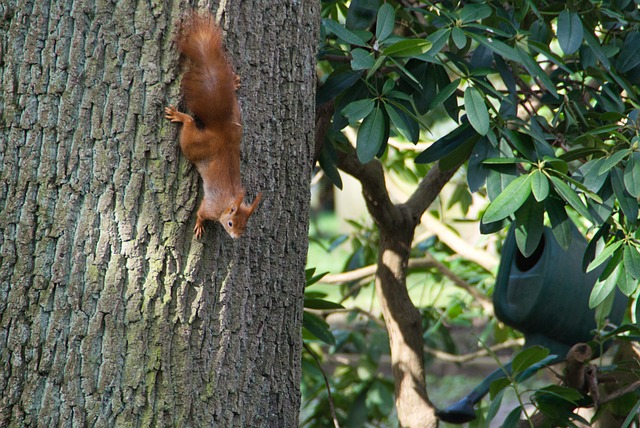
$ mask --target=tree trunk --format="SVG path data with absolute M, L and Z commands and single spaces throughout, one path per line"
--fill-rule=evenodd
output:
M 427 395 L 423 348 L 424 344 L 422 333 L 422 316 L 409 297 L 406 281 L 407 268 L 415 225 L 410 219 L 406 218 L 392 227 L 380 227 L 380 236 L 378 266 L 375 283 L 376 291 L 389 336 L 392 369 L 394 378 L 398 418 L 401 427 L 436 427 L 438 423 L 434 408 Z
M 197 171 L 180 155 L 177 127 L 163 119 L 163 106 L 180 101 L 178 56 L 172 37 L 183 10 L 169 9 L 170 3 L 8 0 L 0 8 L 0 270 L 0 426 L 297 426 L 299 402 L 302 302 L 307 241 L 309 191 L 312 157 L 318 7 L 315 0 L 222 2 L 224 9 L 214 10 L 224 28 L 229 55 L 242 79 L 239 95 L 244 124 L 242 152 L 243 181 L 250 197 L 262 190 L 263 200 L 242 238 L 232 241 L 219 225 L 208 222 L 202 240 L 194 238 L 195 209 L 203 193 Z

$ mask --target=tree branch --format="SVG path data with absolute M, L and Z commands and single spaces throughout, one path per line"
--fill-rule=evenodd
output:
M 377 224 L 387 226 L 397 224 L 402 222 L 401 214 L 397 207 L 391 202 L 386 186 L 384 172 L 381 164 L 376 158 L 364 165 L 358 160 L 354 147 L 348 146 L 345 151 L 338 152 L 338 159 L 337 166 L 342 170 L 355 178 L 362 184 L 363 194 L 369 212 Z
M 460 355 L 453 354 L 431 348 L 424 346 L 424 351 L 443 361 L 455 363 L 465 363 L 478 358 L 490 355 L 490 351 L 494 353 L 501 350 L 524 345 L 524 339 L 519 338 L 517 339 L 512 339 L 495 345 L 488 348 Z
M 433 202 L 440 193 L 445 184 L 448 183 L 458 169 L 459 165 L 446 171 L 442 171 L 437 163 L 434 163 L 428 173 L 420 182 L 417 188 L 407 201 L 402 205 L 409 210 L 411 216 L 414 220 L 416 225 L 418 224 L 422 215 Z
M 442 263 L 438 261 L 429 254 L 422 258 L 415 258 L 409 259 L 408 266 L 409 269 L 416 268 L 435 268 L 451 281 L 458 287 L 463 289 L 469 293 L 482 307 L 487 314 L 493 314 L 493 306 L 491 301 L 474 287 L 462 279 Z M 378 265 L 370 265 L 364 267 L 343 273 L 324 276 L 319 282 L 327 284 L 339 284 L 352 281 L 361 280 L 367 277 L 375 275 Z
M 422 217 L 422 223 L 431 234 L 435 233 L 439 240 L 452 249 L 458 255 L 477 264 L 485 269 L 489 272 L 494 272 L 499 264 L 499 259 L 488 252 L 474 247 L 458 235 L 433 215 L 429 212 L 425 212 Z M 423 235 L 414 238 L 418 242 L 422 241 L 427 237 Z

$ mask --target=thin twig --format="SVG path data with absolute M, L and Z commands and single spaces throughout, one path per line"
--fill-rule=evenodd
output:
M 625 386 L 625 387 L 618 389 L 605 397 L 601 399 L 599 405 L 603 405 L 620 397 L 626 394 L 634 391 L 640 387 L 640 379 L 632 383 Z
M 307 344 L 303 342 L 303 345 L 305 349 L 314 359 L 323 377 L 327 392 L 328 396 L 328 400 L 330 411 L 332 416 L 333 422 L 335 428 L 340 428 L 334 406 L 333 398 L 331 393 L 330 384 L 318 357 L 310 348 Z
M 357 307 L 347 308 L 328 309 L 319 311 L 321 315 L 326 315 L 336 313 L 342 313 L 355 312 L 364 316 L 373 322 L 381 328 L 386 330 L 386 326 L 384 322 L 380 317 L 380 316 L 373 313 L 364 309 Z
M 461 278 L 442 263 L 438 261 L 430 255 L 424 256 L 426 257 L 409 259 L 408 266 L 409 269 L 422 268 L 434 268 L 441 272 L 446 277 L 453 282 L 454 285 L 467 291 L 483 308 L 486 313 L 493 314 L 493 306 L 490 300 L 471 285 Z M 377 269 L 377 265 L 370 265 L 341 274 L 325 275 L 319 282 L 327 284 L 339 284 L 363 279 L 375 275 Z
M 477 351 L 459 355 L 449 353 L 424 346 L 425 352 L 430 354 L 440 360 L 455 363 L 465 363 L 478 358 L 490 355 L 490 352 L 495 352 L 500 350 L 512 348 L 516 346 L 522 346 L 524 343 L 524 339 L 520 338 L 516 339 L 512 339 L 496 345 L 483 349 Z

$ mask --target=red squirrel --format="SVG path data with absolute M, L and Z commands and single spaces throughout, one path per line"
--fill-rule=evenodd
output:
M 197 212 L 197 218 L 194 232 L 197 239 L 203 235 L 205 219 L 219 221 L 231 237 L 237 238 L 244 233 L 248 220 L 261 199 L 261 192 L 250 205 L 243 203 L 244 195 L 240 174 L 240 147 L 242 132 L 240 112 L 236 94 L 239 80 L 227 58 L 223 48 L 221 31 L 211 16 L 200 16 L 194 13 L 182 25 L 177 38 L 177 47 L 188 66 L 182 80 L 182 92 L 186 105 L 196 118 L 180 112 L 172 105 L 165 108 L 166 118 L 173 122 L 182 123 L 180 142 L 182 154 L 194 164 L 203 180 L 204 197 Z

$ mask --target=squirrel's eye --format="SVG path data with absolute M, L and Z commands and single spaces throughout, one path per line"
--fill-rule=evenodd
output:
M 233 222 L 231 221 L 229 221 L 228 224 L 229 227 L 233 227 Z

